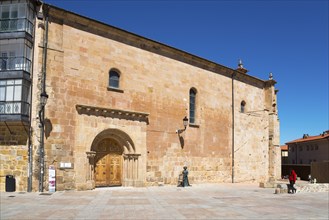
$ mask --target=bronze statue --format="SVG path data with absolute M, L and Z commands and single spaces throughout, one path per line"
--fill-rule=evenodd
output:
M 187 166 L 182 167 L 184 168 L 184 169 L 180 175 L 179 174 L 178 185 L 179 187 L 192 186 L 189 183 L 188 177 L 188 173 Z

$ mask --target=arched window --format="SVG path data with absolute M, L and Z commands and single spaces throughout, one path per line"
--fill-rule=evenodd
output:
M 242 101 L 240 105 L 240 109 L 241 113 L 244 113 L 245 111 L 246 102 L 244 101 Z
M 197 92 L 195 88 L 191 88 L 189 92 L 189 121 L 192 125 L 193 124 L 196 122 L 196 96 Z
M 109 87 L 112 88 L 119 88 L 120 75 L 118 71 L 113 69 L 111 69 L 109 73 Z

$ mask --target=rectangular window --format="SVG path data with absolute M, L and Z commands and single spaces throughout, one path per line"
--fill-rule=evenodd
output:
M 26 3 L 27 2 L 19 2 L 21 3 L 12 4 L 14 3 L 8 4 L 0 5 L 0 32 L 22 31 L 27 31 L 31 36 L 33 32 L 34 6 L 30 2 Z
M 195 121 L 196 113 L 196 97 L 197 93 L 195 89 L 193 88 L 191 88 L 189 94 L 189 123 L 193 124 L 197 121 Z
M 21 18 L 25 18 L 27 17 L 26 14 L 27 9 L 26 11 L 27 8 L 25 4 L 19 4 L 18 7 L 18 17 Z
M 1 55 L 0 59 L 1 61 L 0 71 L 2 70 L 6 70 L 7 68 L 8 57 L 6 52 L 1 52 L 0 57 Z
M 1 16 L 0 17 L 2 20 L 7 19 L 9 19 L 10 11 L 10 5 L 5 5 L 0 8 L 2 8 L 1 12 Z
M 18 17 L 18 8 L 17 4 L 13 4 L 12 6 L 11 4 L 11 11 L 10 9 L 11 13 L 9 14 L 11 14 L 10 18 L 14 19 Z
M 10 87 L 9 84 L 6 88 L 6 101 L 13 101 L 14 93 L 14 86 L 11 85 Z
M 13 80 L 0 80 L 0 114 L 19 114 L 28 115 L 29 113 L 29 90 L 29 84 L 27 81 L 20 79 L 17 79 Z
M 6 95 L 5 91 L 5 87 L 0 87 L 0 101 L 5 101 L 5 93 Z
M 0 40 L 1 54 L 0 52 L 0 71 L 17 70 L 23 70 L 27 72 L 31 72 L 31 66 L 32 48 L 32 44 L 28 40 L 22 39 L 2 39 L 4 40 Z

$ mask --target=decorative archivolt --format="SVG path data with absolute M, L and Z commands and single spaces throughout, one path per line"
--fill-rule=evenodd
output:
M 122 153 L 127 154 L 132 154 L 136 153 L 136 151 L 135 146 L 131 138 L 124 132 L 118 129 L 107 129 L 99 133 L 92 142 L 91 151 L 100 152 L 116 152 L 122 154 Z
M 104 139 L 96 146 L 95 147 L 96 149 L 94 150 L 98 153 L 112 153 L 121 154 L 123 153 L 123 149 L 115 140 L 111 139 Z

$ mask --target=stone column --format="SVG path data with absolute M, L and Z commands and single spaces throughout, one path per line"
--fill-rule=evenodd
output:
M 94 172 L 95 164 L 95 160 L 96 152 L 94 151 L 88 151 L 90 152 L 86 152 L 88 160 L 89 160 L 89 168 L 87 172 L 87 189 L 94 189 L 95 187 Z
M 135 182 L 138 181 L 138 176 L 139 178 L 138 171 L 138 156 L 139 158 L 140 154 L 126 154 L 122 156 L 124 157 L 124 170 L 123 174 L 124 184 L 122 185 L 129 186 L 135 186 Z

